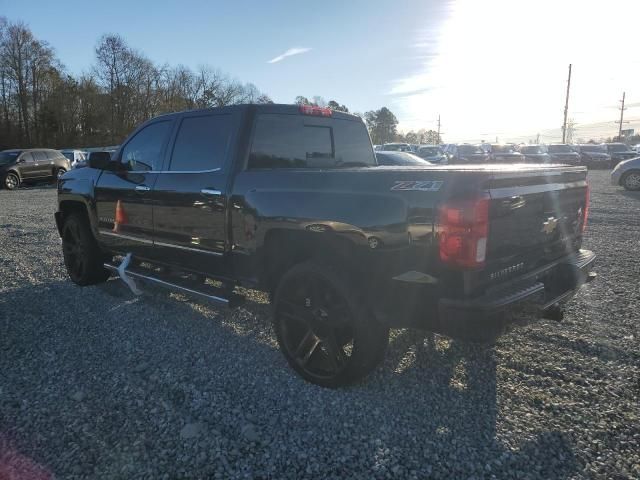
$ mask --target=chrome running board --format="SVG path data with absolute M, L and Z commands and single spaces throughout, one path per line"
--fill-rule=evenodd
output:
M 137 269 L 125 266 L 124 272 L 125 274 L 125 281 L 130 288 L 129 282 L 126 282 L 126 277 L 130 277 L 141 281 L 154 283 L 163 287 L 167 288 L 208 300 L 222 306 L 231 307 L 235 307 L 243 300 L 242 296 L 232 293 L 228 296 L 224 295 L 222 289 L 216 287 L 203 285 L 196 282 L 183 279 L 175 279 L 168 276 L 153 276 L 151 270 L 142 272 L 143 268 Z M 120 277 L 120 271 L 119 266 L 108 263 L 104 263 L 104 267 L 116 275 Z M 211 294 L 212 289 L 217 294 Z

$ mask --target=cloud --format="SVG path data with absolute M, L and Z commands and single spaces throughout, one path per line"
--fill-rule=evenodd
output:
M 301 47 L 294 47 L 289 49 L 282 54 L 275 57 L 267 62 L 271 64 L 279 62 L 288 57 L 305 53 L 311 50 L 311 48 Z

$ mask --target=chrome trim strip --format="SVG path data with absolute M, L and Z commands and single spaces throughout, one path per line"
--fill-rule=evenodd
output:
M 150 240 L 145 239 L 127 235 L 110 231 L 100 230 L 99 231 L 100 235 L 104 235 L 116 237 L 124 239 L 137 241 L 143 243 L 149 244 L 153 244 L 154 242 Z
M 215 168 L 213 169 L 193 171 L 156 171 L 152 170 L 134 171 L 126 171 L 126 173 L 130 173 L 141 174 L 143 173 L 148 174 L 196 174 L 216 172 L 221 171 L 221 168 Z
M 211 251 L 189 247 L 161 242 L 156 241 L 154 244 L 157 246 L 180 249 L 188 251 L 192 251 L 209 255 L 218 256 L 223 256 L 223 253 Z
M 229 300 L 226 298 L 219 297 L 185 287 L 159 279 L 158 278 L 145 275 L 128 270 L 127 269 L 126 274 L 133 277 L 139 278 L 158 283 L 164 286 L 204 297 L 211 300 L 227 305 L 229 304 Z M 104 267 L 113 272 L 117 273 L 118 271 L 116 267 L 108 263 L 104 263 Z

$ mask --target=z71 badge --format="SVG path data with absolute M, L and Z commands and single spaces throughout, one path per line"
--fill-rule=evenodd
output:
M 442 181 L 396 181 L 394 186 L 389 190 L 416 191 L 423 191 L 436 192 L 440 190 L 444 182 Z

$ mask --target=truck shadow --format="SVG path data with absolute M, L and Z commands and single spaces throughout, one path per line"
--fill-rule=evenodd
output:
M 26 286 L 0 298 L 0 312 L 20 311 L 19 318 L 7 317 L 0 325 L 5 334 L 0 341 L 0 388 L 8 394 L 0 405 L 0 434 L 10 432 L 20 450 L 60 476 L 96 476 L 107 466 L 134 459 L 127 454 L 143 431 L 162 431 L 162 442 L 145 441 L 143 454 L 136 461 L 150 465 L 169 451 L 178 452 L 162 469 L 171 476 L 187 471 L 190 478 L 208 478 L 214 470 L 211 465 L 197 463 L 194 458 L 205 443 L 185 444 L 179 434 L 186 421 L 199 421 L 226 442 L 221 454 L 232 478 L 245 472 L 250 458 L 268 456 L 276 467 L 272 479 L 309 466 L 308 457 L 295 457 L 301 452 L 315 452 L 319 442 L 332 459 L 317 475 L 354 478 L 393 477 L 446 478 L 490 477 L 513 478 L 522 471 L 530 478 L 564 479 L 579 468 L 565 433 L 552 430 L 522 436 L 522 443 L 505 445 L 499 440 L 500 402 L 497 393 L 497 361 L 494 347 L 477 347 L 410 330 L 395 331 L 385 360 L 379 369 L 359 385 L 333 391 L 310 385 L 297 378 L 277 349 L 270 327 L 270 306 L 261 295 L 252 296 L 243 308 L 226 312 L 159 289 L 136 299 L 118 280 L 83 290 L 65 281 L 36 286 Z M 265 433 L 260 444 L 248 446 L 239 429 L 248 420 Z M 220 368 L 215 362 L 227 357 L 234 360 Z M 24 380 L 35 377 L 47 385 Z M 63 454 L 73 445 L 73 457 Z

